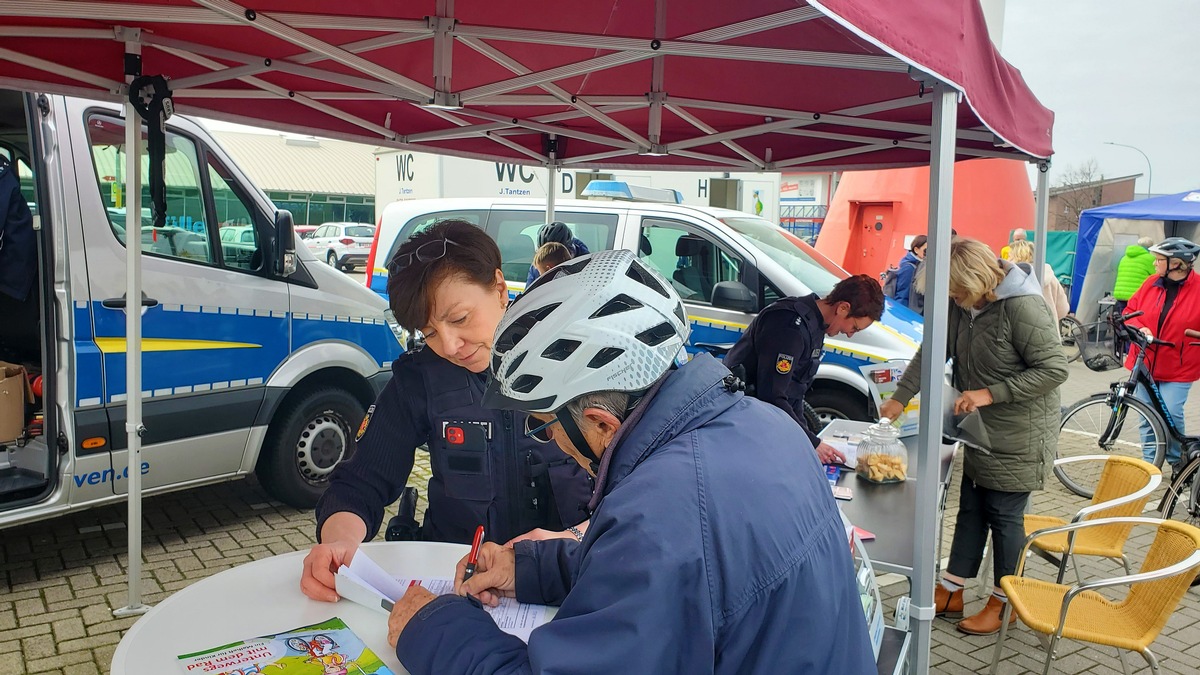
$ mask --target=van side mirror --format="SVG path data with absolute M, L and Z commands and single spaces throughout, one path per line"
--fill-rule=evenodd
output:
M 756 313 L 758 304 L 756 295 L 740 282 L 736 281 L 723 281 L 714 285 L 712 293 L 711 303 L 714 307 L 748 313 Z
M 297 265 L 295 250 L 295 236 L 292 215 L 289 210 L 281 209 L 275 211 L 275 247 L 273 259 L 274 270 L 276 274 L 286 277 L 291 275 L 296 271 Z

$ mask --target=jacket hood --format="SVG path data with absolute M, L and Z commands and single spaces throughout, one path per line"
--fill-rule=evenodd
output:
M 1124 257 L 1131 258 L 1137 258 L 1152 255 L 1149 250 L 1141 246 L 1134 244 L 1136 245 L 1131 245 L 1126 248 L 1124 253 Z
M 901 261 L 902 264 L 913 263 L 911 264 L 919 265 L 923 260 L 917 256 L 910 250 L 906 254 Z
M 634 427 L 609 452 L 613 453 L 605 485 L 599 487 L 606 495 L 642 461 L 656 450 L 675 438 L 703 425 L 721 414 L 740 400 L 744 394 L 728 392 L 723 381 L 732 374 L 724 365 L 708 354 L 698 354 L 686 364 L 671 373 L 651 400 L 645 402 L 648 406 Z
M 1015 264 L 1006 260 L 999 260 L 1007 274 L 995 290 L 996 300 L 1000 300 L 1010 298 L 1029 295 L 1041 297 L 1042 293 L 1041 286 L 1036 276 L 1022 265 Z

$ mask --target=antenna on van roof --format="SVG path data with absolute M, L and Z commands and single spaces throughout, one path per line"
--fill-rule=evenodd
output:
M 581 193 L 582 197 L 594 199 L 606 199 L 643 202 L 671 203 L 678 204 L 683 203 L 683 197 L 679 191 L 672 189 L 656 188 L 632 185 L 623 181 L 605 180 L 594 180 L 590 181 Z

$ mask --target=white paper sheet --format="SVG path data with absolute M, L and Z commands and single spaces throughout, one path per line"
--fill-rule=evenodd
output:
M 865 430 L 872 426 L 872 423 L 849 420 L 837 419 L 831 421 L 819 434 L 820 438 L 843 454 L 845 458 L 845 466 L 853 468 L 857 465 L 857 449 L 862 440 Z
M 449 578 L 425 578 L 395 577 L 384 570 L 360 549 L 355 555 L 350 566 L 341 566 L 335 580 L 337 592 L 344 598 L 385 613 L 389 612 L 389 605 L 381 604 L 381 600 L 393 602 L 402 597 L 411 585 L 418 584 L 437 595 L 453 594 L 453 580 Z M 502 630 L 527 642 L 533 630 L 548 621 L 547 606 L 521 603 L 512 598 L 503 598 L 497 607 L 483 607 Z

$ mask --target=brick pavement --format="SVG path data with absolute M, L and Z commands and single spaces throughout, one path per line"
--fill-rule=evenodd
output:
M 135 619 L 114 619 L 111 610 L 126 604 L 124 507 L 113 506 L 0 531 L 0 675 L 55 673 L 74 675 L 106 673 L 118 641 Z M 205 576 L 255 559 L 307 548 L 313 544 L 314 515 L 270 501 L 252 479 L 148 498 L 145 503 L 143 586 L 145 602 L 153 603 Z M 1194 673 L 1200 670 L 1200 592 L 1190 592 L 1153 647 L 1165 672 Z M 991 658 L 995 638 L 960 635 L 949 621 L 936 620 L 931 662 L 936 673 L 966 673 L 984 671 Z M 1112 653 L 1066 641 L 1061 648 L 1056 672 L 1104 674 L 1121 672 Z M 1028 628 L 1011 630 L 1001 673 L 1014 673 L 1040 669 L 1040 647 Z M 1102 389 L 1118 373 L 1095 374 L 1074 363 L 1070 379 L 1064 387 L 1063 400 L 1067 404 Z M 1053 482 L 1033 499 L 1035 511 L 1066 515 L 1079 508 L 1080 500 Z M 1129 544 L 1133 565 L 1139 565 L 1153 534 L 1135 534 Z M 959 487 L 955 480 L 948 503 L 944 550 L 948 552 Z M 1085 562 L 1086 574 L 1111 575 L 1120 570 L 1119 563 Z M 427 456 L 423 455 L 411 483 L 423 489 L 429 473 Z M 968 587 L 968 612 L 980 606 L 985 596 L 978 584 Z M 1188 405 L 1188 425 L 1200 431 L 1200 399 Z M 908 588 L 902 580 L 883 588 L 890 604 Z M 1050 575 L 1049 564 L 1034 560 L 1038 574 Z M 1128 659 L 1134 669 L 1142 666 L 1139 656 Z

